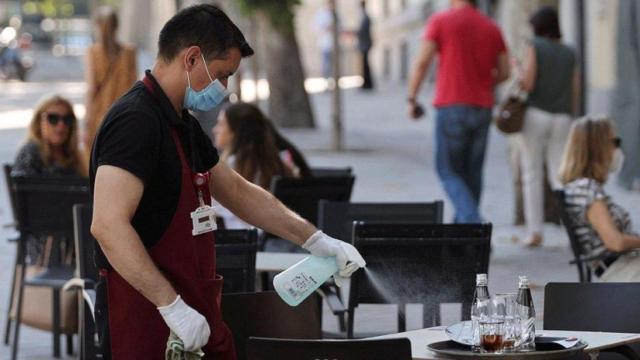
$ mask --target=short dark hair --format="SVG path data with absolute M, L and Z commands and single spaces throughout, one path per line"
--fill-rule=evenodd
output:
M 247 42 L 243 34 L 221 9 L 211 4 L 202 4 L 188 7 L 180 11 L 165 24 L 160 32 L 158 43 L 158 57 L 168 62 L 174 59 L 182 49 L 192 46 L 199 46 L 206 58 L 217 58 L 226 56 L 229 49 L 238 48 L 243 58 L 253 55 L 254 51 Z
M 556 39 L 560 39 L 561 35 L 557 11 L 553 7 L 545 6 L 539 9 L 530 17 L 529 22 L 533 28 L 533 31 L 536 36 L 545 37 Z

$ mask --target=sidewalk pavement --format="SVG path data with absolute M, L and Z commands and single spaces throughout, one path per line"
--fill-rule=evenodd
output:
M 312 166 L 352 166 L 357 179 L 351 201 L 409 201 L 413 202 L 445 199 L 445 220 L 452 220 L 452 205 L 446 197 L 435 172 L 433 149 L 433 122 L 431 116 L 419 122 L 410 121 L 406 116 L 404 86 L 392 83 L 375 92 L 367 93 L 353 89 L 344 92 L 344 125 L 346 151 L 334 152 L 329 150 L 331 142 L 330 113 L 331 93 L 314 94 L 312 100 L 316 115 L 317 130 L 284 130 L 283 133 L 302 149 Z M 538 317 L 542 317 L 543 286 L 549 281 L 578 281 L 575 267 L 567 264 L 571 257 L 567 238 L 562 228 L 551 225 L 545 226 L 545 245 L 538 249 L 528 249 L 512 242 L 512 236 L 525 236 L 522 228 L 512 226 L 514 199 L 511 176 L 507 165 L 505 137 L 493 130 L 490 137 L 484 175 L 485 183 L 482 205 L 482 212 L 486 219 L 494 224 L 489 285 L 491 293 L 516 291 L 518 274 L 530 276 Z M 77 104 L 81 104 L 83 87 L 81 83 L 10 83 L 0 101 L 0 162 L 11 162 L 24 135 L 24 127 L 29 118 L 28 111 L 42 94 L 54 90 L 70 97 Z M 356 331 L 384 331 L 395 332 L 396 317 L 395 306 L 362 305 L 358 309 Z M 50 359 L 52 339 L 48 333 L 23 327 L 21 333 L 21 359 Z M 4 240 L 10 231 L 0 228 L 0 267 L 6 271 L 0 272 L 0 321 L 3 326 L 15 248 Z M 611 184 L 608 189 L 614 199 L 631 212 L 635 224 L 640 224 L 640 193 L 629 193 Z M 12 222 L 4 183 L 2 179 L 0 195 L 0 224 Z M 448 306 L 443 311 L 445 325 L 459 320 L 459 306 Z M 418 307 L 409 307 L 409 329 L 421 327 Z M 337 328 L 336 319 L 325 311 L 324 328 L 334 332 Z M 0 345 L 0 358 L 8 358 L 10 348 Z M 422 101 L 427 103 L 427 95 L 423 94 Z

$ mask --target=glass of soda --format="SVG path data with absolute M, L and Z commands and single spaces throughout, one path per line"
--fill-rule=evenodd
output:
M 504 335 L 504 318 L 499 316 L 492 316 L 480 320 L 479 324 L 480 330 L 480 343 L 482 351 L 488 353 L 501 353 L 503 349 Z

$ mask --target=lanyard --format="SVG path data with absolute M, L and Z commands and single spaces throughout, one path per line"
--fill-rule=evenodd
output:
M 191 153 L 191 165 L 190 170 L 192 174 L 193 183 L 195 191 L 198 197 L 199 206 L 205 206 L 203 192 L 203 188 L 209 184 L 210 174 L 207 172 L 202 173 L 194 171 L 195 167 L 195 156 L 193 147 L 192 143 L 190 147 Z M 146 74 L 142 81 L 144 85 L 149 92 L 155 99 L 157 101 L 161 100 L 157 95 L 155 85 L 149 77 Z M 178 142 L 177 146 L 184 148 L 181 141 L 180 142 L 179 136 L 176 131 L 176 135 Z M 175 131 L 172 127 L 171 131 Z

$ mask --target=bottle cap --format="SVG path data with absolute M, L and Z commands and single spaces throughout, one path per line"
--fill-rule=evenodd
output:
M 529 287 L 529 281 L 527 276 L 519 276 L 519 287 Z
M 479 286 L 486 286 L 488 283 L 488 278 L 486 273 L 481 273 L 476 275 L 476 285 Z

